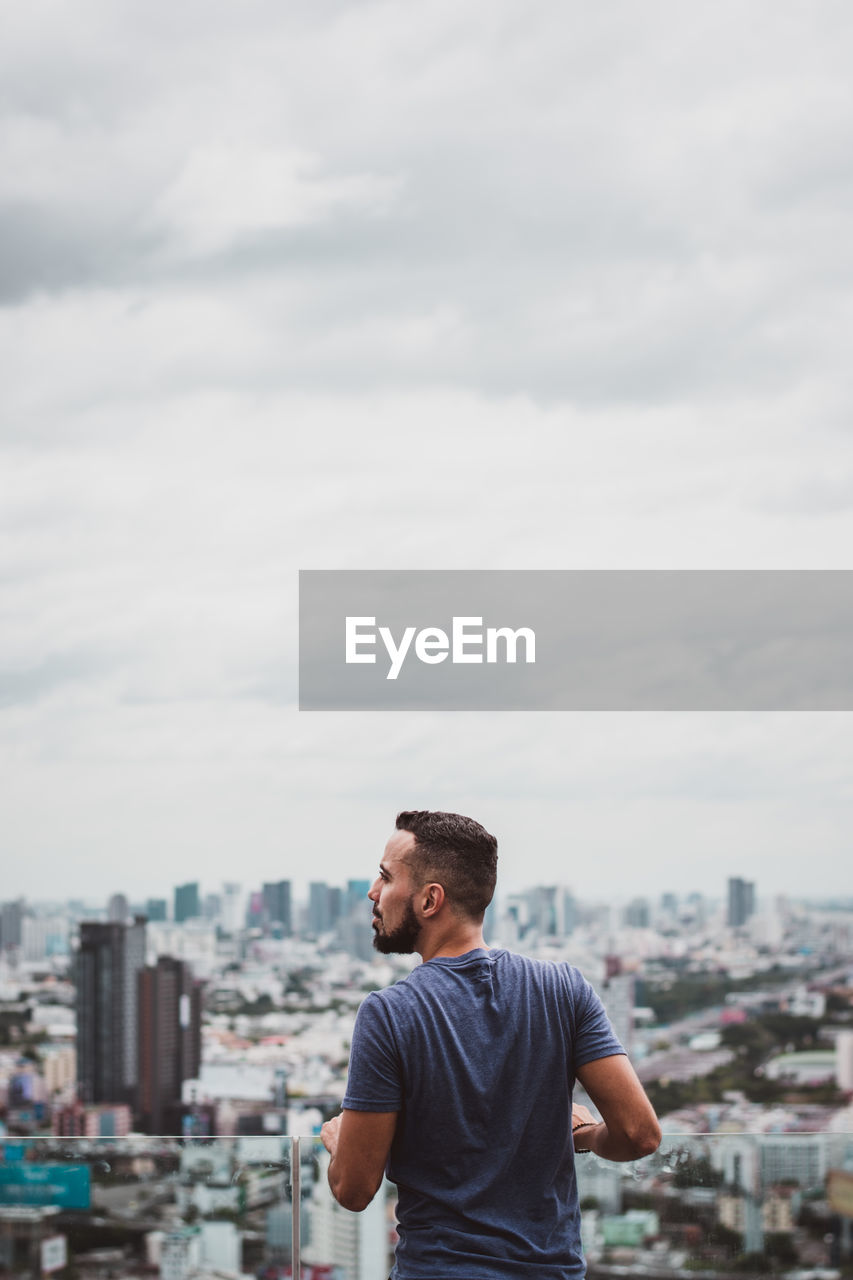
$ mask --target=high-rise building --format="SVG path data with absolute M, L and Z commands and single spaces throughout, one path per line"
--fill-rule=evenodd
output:
M 340 886 L 329 886 L 328 891 L 329 915 L 331 923 L 331 928 L 335 926 L 342 916 L 344 908 L 343 901 L 343 892 Z
M 198 1076 L 201 1059 L 201 986 L 194 981 L 189 966 L 177 959 L 160 956 L 156 965 L 143 968 L 138 972 L 138 1077 L 139 1085 L 137 1111 L 142 1131 L 154 1134 L 175 1134 L 180 1132 L 181 1087 L 184 1080 Z
M 648 928 L 650 923 L 650 907 L 648 901 L 644 898 L 634 898 L 627 905 L 624 912 L 624 921 L 627 926 L 639 928 Z
M 189 919 L 201 916 L 201 908 L 198 882 L 192 882 L 174 888 L 174 919 L 176 923 L 181 923 Z
M 330 926 L 329 921 L 329 886 L 324 882 L 310 882 L 309 887 L 309 895 L 307 925 L 309 933 L 315 937 L 327 932 Z
M 128 900 L 124 894 L 116 893 L 109 898 L 107 908 L 107 918 L 110 922 L 125 923 L 129 918 L 130 914 Z
M 261 891 L 252 891 L 247 898 L 245 922 L 248 929 L 254 929 L 262 927 L 264 920 L 264 899 Z
M 69 950 L 68 939 L 69 930 L 67 917 L 59 914 L 24 915 L 21 930 L 21 951 L 25 961 L 39 962 L 55 956 L 67 955 Z
M 205 895 L 202 908 L 202 913 L 205 920 L 212 921 L 217 921 L 221 918 L 222 912 L 222 899 L 220 895 L 213 893 L 209 893 Z
M 76 960 L 78 1076 L 78 1098 L 85 1104 L 104 1102 L 135 1104 L 138 1069 L 137 1029 L 137 976 L 145 961 L 145 918 L 138 918 L 132 923 L 81 922 L 80 945 Z
M 631 973 L 620 972 L 609 976 L 602 989 L 601 996 L 609 1019 L 618 1038 L 629 1055 L 633 1049 L 634 1010 L 635 1006 L 635 976 Z
M 755 883 L 738 878 L 728 878 L 728 903 L 727 922 L 730 927 L 737 928 L 743 926 L 755 910 Z
M 340 888 L 331 886 L 324 882 L 312 882 L 309 886 L 308 921 L 308 930 L 315 938 L 333 929 L 341 915 L 341 904 L 342 894 Z
M 166 922 L 168 914 L 168 907 L 167 900 L 162 898 L 150 898 L 146 900 L 145 909 L 145 913 L 149 922 Z
M 288 879 L 277 882 L 264 883 L 262 892 L 265 921 L 269 926 L 280 925 L 284 936 L 288 937 L 292 935 L 291 883 Z
M 226 933 L 231 934 L 238 932 L 242 925 L 241 914 L 241 907 L 243 895 L 241 885 L 236 882 L 224 882 L 222 888 L 222 927 Z
M 7 950 L 21 946 L 22 936 L 22 923 L 24 916 L 25 902 L 23 898 L 17 900 L 4 902 L 0 907 L 0 948 Z
M 345 911 L 349 913 L 353 907 L 359 908 L 363 908 L 366 900 L 367 894 L 371 887 L 371 881 L 364 879 L 352 879 L 347 882 Z
M 321 1151 L 318 1158 L 319 1175 L 313 1188 L 310 1206 L 311 1238 L 302 1251 L 305 1259 L 317 1268 L 323 1265 L 341 1269 L 349 1280 L 368 1280 L 388 1274 L 393 1263 L 389 1256 L 388 1229 L 385 1214 L 385 1189 L 384 1184 L 366 1209 L 359 1213 L 352 1213 L 340 1207 L 329 1192 L 327 1182 L 328 1154 Z

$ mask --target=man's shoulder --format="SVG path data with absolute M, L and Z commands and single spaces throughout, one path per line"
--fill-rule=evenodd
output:
M 559 978 L 573 985 L 586 985 L 586 980 L 581 971 L 569 961 L 529 956 L 503 949 L 499 949 L 492 954 L 499 955 L 503 964 L 509 969 L 543 979 L 548 978 Z

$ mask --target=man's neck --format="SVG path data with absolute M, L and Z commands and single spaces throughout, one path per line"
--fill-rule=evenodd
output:
M 424 962 L 434 958 L 459 956 L 478 949 L 489 950 L 483 938 L 482 925 L 471 925 L 432 937 L 422 937 L 417 948 Z

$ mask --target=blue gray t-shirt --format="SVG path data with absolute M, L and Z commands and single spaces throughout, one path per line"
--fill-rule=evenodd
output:
M 571 1095 L 577 1069 L 590 1061 L 624 1052 L 593 989 L 578 970 L 567 964 L 538 961 L 500 949 L 476 950 L 460 956 L 433 958 L 392 987 L 368 995 L 359 1009 L 354 1031 L 344 1109 L 400 1113 L 388 1163 L 388 1177 L 398 1185 L 398 1233 L 395 1280 L 535 1280 L 573 1280 L 584 1276 L 571 1127 Z

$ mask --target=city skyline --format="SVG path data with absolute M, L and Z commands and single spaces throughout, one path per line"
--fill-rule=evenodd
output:
M 193 882 L 192 887 L 198 890 L 198 908 L 190 914 L 176 914 L 166 898 L 150 896 L 136 901 L 124 894 L 110 895 L 106 902 L 96 899 L 17 898 L 1 901 L 5 925 L 0 925 L 0 946 L 21 946 L 21 926 L 24 919 L 54 923 L 64 918 L 77 924 L 96 921 L 129 923 L 141 919 L 150 924 L 176 925 L 201 923 L 220 926 L 225 934 L 279 927 L 279 937 L 317 936 L 331 931 L 337 922 L 363 909 L 365 937 L 370 937 L 370 909 L 366 882 L 350 880 L 347 884 L 295 879 L 280 882 L 287 894 L 289 907 L 285 916 L 276 915 L 265 902 L 263 889 L 251 884 Z M 669 917 L 687 919 L 699 909 L 706 921 L 717 917 L 728 928 L 740 928 L 754 915 L 790 910 L 853 912 L 853 895 L 846 891 L 827 896 L 805 892 L 794 896 L 768 891 L 738 877 L 728 877 L 719 892 L 704 893 L 695 889 L 682 894 L 667 890 L 654 894 L 609 893 L 606 897 L 577 894 L 572 885 L 562 881 L 532 882 L 496 893 L 489 909 L 491 920 L 526 900 L 531 903 L 541 894 L 559 894 L 575 908 L 596 915 L 608 906 L 624 915 L 624 923 L 637 927 L 654 927 Z M 123 913 L 115 914 L 114 905 L 117 898 L 125 904 Z

